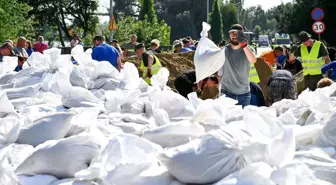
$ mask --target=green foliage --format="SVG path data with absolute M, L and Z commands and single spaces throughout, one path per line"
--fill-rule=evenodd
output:
M 261 27 L 258 25 L 256 25 L 254 29 L 255 38 L 258 39 L 259 39 L 259 36 L 261 32 Z
M 217 0 L 215 0 L 213 4 L 212 11 L 210 14 L 209 22 L 211 26 L 211 30 L 210 30 L 212 38 L 212 39 L 215 43 L 219 43 L 223 38 L 223 23 L 222 16 L 220 11 L 220 7 L 221 3 Z
M 27 18 L 27 13 L 31 8 L 25 3 L 21 3 L 17 0 L 0 0 L 0 45 L 5 41 L 9 39 L 11 39 L 15 42 L 17 40 L 18 36 L 24 36 L 28 38 L 29 39 L 33 38 L 34 34 L 34 22 L 32 18 Z
M 228 41 L 229 37 L 228 33 L 232 25 L 238 23 L 238 13 L 237 6 L 234 6 L 236 5 L 229 3 L 227 3 L 223 5 L 221 9 L 222 9 L 223 24 L 223 28 L 225 37 Z
M 156 39 L 160 40 L 161 45 L 169 45 L 170 43 L 170 32 L 171 30 L 169 26 L 163 21 L 159 22 L 155 20 L 152 22 L 147 21 L 147 19 L 140 21 L 138 21 L 131 17 L 128 17 L 124 19 L 119 21 L 117 27 L 114 37 L 116 39 L 122 44 L 126 43 L 130 41 L 130 35 L 135 34 L 136 34 L 138 38 L 138 42 L 142 42 L 146 44 L 150 44 L 151 40 Z
M 154 0 L 142 0 L 141 7 L 140 15 L 139 19 L 141 20 L 145 20 L 146 19 L 150 22 L 152 22 L 156 20 L 157 20 L 157 16 L 154 8 Z

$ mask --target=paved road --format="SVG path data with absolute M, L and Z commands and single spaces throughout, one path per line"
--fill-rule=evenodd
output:
M 257 50 L 257 57 L 259 57 L 263 52 L 269 50 L 273 50 L 271 48 L 267 47 L 258 47 Z

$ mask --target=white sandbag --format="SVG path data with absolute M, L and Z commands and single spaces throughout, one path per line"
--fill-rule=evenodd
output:
M 272 172 L 270 179 L 276 183 L 278 185 L 294 185 L 292 184 L 299 185 L 315 185 L 317 180 L 314 174 L 306 165 L 300 164 L 290 164 L 283 167 Z
M 324 147 L 336 147 L 336 139 L 335 135 L 336 123 L 336 111 L 334 111 L 334 112 L 328 115 L 324 123 L 322 123 L 326 126 L 324 127 L 322 132 L 315 143 L 314 144 Z
M 92 181 L 81 181 L 74 179 L 65 179 L 57 181 L 56 181 L 48 185 L 100 185 Z
M 15 173 L 20 175 L 31 174 L 45 174 L 52 175 L 58 178 L 69 178 L 74 177 L 74 174 L 79 171 L 87 168 L 93 158 L 97 157 L 99 153 L 101 145 L 105 139 L 98 136 L 86 135 L 80 135 L 72 137 L 56 141 L 56 140 L 48 141 L 40 145 L 35 149 L 34 153 L 30 155 L 27 159 L 16 168 Z
M 80 172 L 76 173 L 76 177 L 82 180 L 89 180 L 97 178 L 106 180 L 109 182 L 106 184 L 113 184 L 119 182 L 118 178 L 123 177 L 124 182 L 131 177 L 128 175 L 138 175 L 142 171 L 149 168 L 155 160 L 154 155 L 163 149 L 161 147 L 149 141 L 130 134 L 124 134 L 118 136 L 111 139 L 102 152 L 91 164 L 89 168 Z
M 293 163 L 300 164 L 304 164 L 308 166 L 310 170 L 312 170 L 316 178 L 336 184 L 336 178 L 335 180 L 336 170 L 336 160 L 332 159 L 329 155 L 319 148 L 312 148 L 312 149 L 301 151 L 296 152 L 296 154 Z
M 72 71 L 70 75 L 70 81 L 73 86 L 77 86 L 85 88 L 88 88 L 88 84 L 90 80 L 90 79 L 86 74 L 83 67 L 79 66 L 74 66 Z
M 153 102 L 149 100 L 144 100 L 144 104 L 145 104 L 144 108 L 145 114 L 148 118 L 149 117 L 153 116 L 154 112 L 154 108 L 155 110 Z M 166 112 L 167 116 L 168 118 L 168 115 Z
M 10 100 L 18 98 L 27 97 L 35 97 L 42 86 L 41 84 L 35 84 L 37 85 L 30 86 L 19 88 L 7 89 L 3 91 L 6 92 L 7 95 Z
M 90 126 L 91 125 L 96 125 L 98 122 L 97 118 L 100 111 L 99 109 L 95 108 L 73 108 L 69 110 L 69 113 L 75 113 L 77 116 L 74 117 L 70 123 L 70 128 L 67 133 L 66 136 L 66 137 L 73 136 L 77 135 L 87 130 Z
M 33 153 L 34 149 L 31 145 L 12 144 L 9 145 L 5 147 L 0 150 L 0 158 L 2 162 L 6 162 L 10 167 L 11 168 L 15 169 L 16 168 Z
M 151 79 L 151 84 L 152 86 L 160 88 L 162 91 L 166 87 L 168 80 L 169 76 L 169 72 L 167 68 L 163 67 L 158 71 L 158 73 L 152 76 Z
M 153 119 L 149 119 L 140 114 L 124 114 L 123 119 L 122 117 L 122 121 L 126 122 L 127 123 L 129 122 L 134 123 L 153 126 L 156 124 L 154 124 L 154 120 Z
M 18 176 L 18 180 L 20 184 L 21 185 L 48 185 L 58 180 L 56 177 L 48 175 L 37 175 L 35 176 Z
M 7 114 L 10 113 L 16 112 L 15 111 L 15 110 L 12 104 L 9 100 L 6 93 L 2 91 L 1 93 L 0 91 L 0 117 L 2 117 Z
M 145 102 L 142 100 L 138 100 L 138 101 L 132 104 L 125 104 L 121 106 L 121 112 L 123 113 L 136 114 L 140 114 L 145 113 Z
M 138 135 L 136 136 L 141 136 L 144 130 L 148 129 L 149 127 L 148 125 L 140 124 L 129 122 L 124 122 L 120 121 L 122 122 L 116 122 L 112 123 L 112 125 L 117 127 L 121 129 L 124 133 L 133 134 Z
M 106 91 L 102 89 L 93 89 L 89 91 L 91 92 L 91 93 L 101 101 L 104 102 L 106 101 L 105 93 Z
M 322 133 L 323 127 L 322 125 L 313 125 L 301 126 L 297 125 L 299 126 L 294 127 L 295 138 L 297 147 L 298 148 L 308 145 L 312 145 L 318 138 Z
M 13 72 L 13 71 L 17 65 L 18 61 L 18 57 L 14 56 L 15 57 L 9 56 L 3 56 L 2 61 L 1 63 L 0 61 L 0 75 L 4 74 L 8 72 Z
M 261 162 L 257 162 L 259 163 L 255 163 L 251 164 L 240 170 L 231 174 L 213 185 L 264 185 L 277 185 L 269 179 L 270 176 L 273 170 L 268 164 Z
M 13 82 L 14 84 L 13 88 L 19 88 L 23 87 L 32 86 L 37 84 L 42 83 L 42 77 L 38 76 L 30 76 L 20 79 L 16 80 L 12 80 L 12 84 Z
M 63 97 L 62 101 L 64 106 L 69 108 L 76 107 L 94 107 L 99 106 L 101 109 L 103 105 L 98 105 L 101 103 L 99 99 L 97 98 L 89 91 L 88 90 L 81 87 L 71 87 L 66 95 L 64 96 Z
M 0 184 L 5 185 L 17 185 L 18 180 L 17 179 L 17 178 L 14 173 L 12 169 L 7 166 L 3 164 L 2 165 L 2 160 L 0 159 L 1 163 L 0 161 Z
M 13 88 L 15 84 L 13 83 L 7 83 L 9 84 L 0 85 L 0 89 L 8 89 Z
M 105 104 L 106 111 L 110 113 L 116 112 L 120 112 L 121 108 L 121 105 L 125 103 L 124 102 L 125 96 L 123 92 L 119 90 L 115 91 L 106 91 L 105 94 L 106 101 Z
M 180 181 L 184 183 L 190 183 L 201 184 L 214 183 L 222 179 L 232 173 L 243 168 L 252 162 L 247 155 L 256 155 L 255 152 L 262 152 L 264 146 L 252 145 L 247 144 L 245 148 L 241 143 L 250 139 L 247 134 L 237 130 L 226 129 L 210 132 L 198 139 L 196 139 L 184 145 L 168 149 L 163 152 L 159 155 L 159 160 L 164 163 L 170 173 Z M 253 156 L 251 157 L 255 158 L 257 157 Z
M 27 60 L 27 62 L 25 62 L 23 66 L 23 70 L 25 70 L 32 67 L 37 68 L 46 69 L 50 69 L 51 62 L 49 57 L 38 52 L 33 52 L 29 57 Z
M 101 86 L 101 89 L 108 90 L 115 90 L 119 87 L 120 83 L 120 80 L 119 79 L 111 78 L 106 78 L 105 82 L 103 86 Z
M 18 110 L 19 114 L 24 118 L 24 125 L 21 126 L 24 126 L 33 122 L 43 117 L 50 115 L 51 113 L 62 112 L 66 112 L 66 109 L 62 106 L 58 106 L 50 104 L 40 104 L 36 105 L 28 106 L 24 108 Z
M 48 104 L 55 107 L 62 105 L 62 96 L 54 93 L 48 92 L 39 92 L 36 97 L 27 97 L 11 100 L 11 102 L 15 108 L 16 109 L 18 110 L 23 109 L 29 106 L 37 105 L 42 104 Z
M 124 84 L 124 89 L 129 90 L 134 90 L 138 88 L 141 83 L 141 77 L 140 79 L 138 70 L 133 63 L 126 62 L 124 65 L 123 69 L 121 71 L 124 75 L 125 77 L 123 81 L 122 81 Z
M 150 96 L 150 100 L 153 101 L 155 108 L 162 109 L 164 109 L 168 114 L 170 118 L 177 117 L 190 117 L 195 113 L 190 111 L 192 110 L 186 111 L 186 107 L 191 106 L 188 101 L 187 99 L 176 93 L 172 91 L 155 91 L 157 92 L 153 92 Z M 164 98 L 161 97 L 166 97 Z
M 34 146 L 36 146 L 45 142 L 49 140 L 57 139 L 61 139 L 65 137 L 69 131 L 71 127 L 71 122 L 73 118 L 74 118 L 76 114 L 70 113 L 53 113 L 51 114 L 34 121 L 32 124 L 26 126 L 21 128 L 19 137 L 17 141 L 17 143 L 22 144 L 28 144 Z
M 211 26 L 204 22 L 202 24 L 203 28 L 201 34 L 201 38 L 198 46 L 195 53 L 194 57 L 194 61 L 196 73 L 196 82 L 198 82 L 212 75 L 218 71 L 224 64 L 225 54 L 224 49 L 219 48 L 215 43 L 208 38 L 207 39 L 208 33 L 208 32 L 211 28 Z
M 155 125 L 158 126 L 162 126 L 166 125 L 170 123 L 170 120 L 168 114 L 165 110 L 161 109 L 156 109 L 155 111 L 154 109 L 153 116 L 155 120 Z
M 145 138 L 163 147 L 163 148 L 174 147 L 187 143 L 205 134 L 204 128 L 200 125 L 196 123 L 192 123 L 188 121 L 183 121 L 185 122 L 179 122 L 165 125 L 160 127 L 154 128 L 144 131 L 143 136 L 143 138 Z
M 8 116 L 4 118 L 0 118 L 0 145 L 4 145 L 14 143 L 16 142 L 19 136 L 20 131 L 20 127 L 22 123 L 22 121 L 15 117 L 11 116 Z
M 11 72 L 5 73 L 4 74 L 0 73 L 0 83 L 1 85 L 6 84 L 7 84 L 7 82 L 11 80 L 14 75 L 17 73 L 12 71 Z
M 102 61 L 97 63 L 96 63 L 94 67 L 94 71 L 92 79 L 94 80 L 100 78 L 110 78 L 115 77 L 120 75 L 118 70 L 110 63 L 106 61 Z

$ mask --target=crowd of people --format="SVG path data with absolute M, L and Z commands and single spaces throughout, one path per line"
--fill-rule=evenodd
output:
M 270 105 L 283 99 L 293 99 L 297 98 L 297 94 L 294 76 L 303 70 L 304 79 L 306 86 L 311 90 L 318 88 L 322 88 L 331 85 L 336 79 L 336 62 L 331 62 L 328 51 L 323 43 L 317 40 L 313 40 L 307 32 L 303 31 L 299 34 L 299 39 L 303 43 L 295 47 L 289 48 L 285 46 L 280 46 L 268 51 L 263 52 L 259 57 L 267 63 L 274 71 L 268 80 L 267 89 L 267 93 L 263 92 L 260 86 L 260 79 L 256 67 L 258 60 L 252 47 L 249 46 L 244 34 L 244 27 L 238 24 L 234 24 L 228 34 L 230 39 L 228 45 L 225 41 L 219 42 L 218 47 L 225 48 L 225 62 L 221 69 L 215 74 L 197 83 L 195 70 L 183 72 L 181 76 L 177 77 L 174 82 L 175 88 L 186 99 L 191 92 L 196 92 L 203 99 L 215 98 L 220 95 L 224 95 L 233 99 L 237 100 L 238 104 L 244 106 L 252 105 L 261 106 Z M 122 62 L 123 57 L 136 57 L 141 61 L 139 68 L 142 78 L 150 85 L 150 78 L 160 70 L 162 66 L 160 61 L 156 54 L 161 53 L 160 46 L 160 41 L 156 39 L 152 40 L 148 48 L 142 43 L 137 43 L 137 35 L 131 35 L 130 41 L 120 46 L 118 40 L 114 40 L 106 42 L 104 36 L 98 36 L 94 37 L 93 42 L 92 59 L 99 61 L 107 61 L 120 71 L 123 65 Z M 48 48 L 48 44 L 44 43 L 44 39 L 41 35 L 34 44 L 23 37 L 19 38 L 16 43 L 10 40 L 6 41 L 0 48 L 0 62 L 2 62 L 4 56 L 18 56 L 18 64 L 14 71 L 18 71 L 22 70 L 22 66 L 29 56 L 34 52 L 42 52 Z M 197 50 L 198 42 L 188 37 L 174 41 L 172 51 L 176 53 L 191 52 Z M 81 44 L 81 40 L 76 33 L 70 43 L 71 48 Z

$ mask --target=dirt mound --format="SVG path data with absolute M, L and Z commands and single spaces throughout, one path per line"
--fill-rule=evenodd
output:
M 194 56 L 194 52 L 189 52 L 187 53 L 164 53 L 155 55 L 159 58 L 159 59 L 163 67 L 165 67 L 169 70 L 170 74 L 169 80 L 168 82 L 168 86 L 174 88 L 174 81 L 176 77 L 180 75 L 184 72 L 190 70 L 194 70 L 194 64 L 193 60 Z M 134 63 L 138 68 L 140 65 L 140 60 L 135 57 L 127 57 L 124 62 L 129 62 Z

